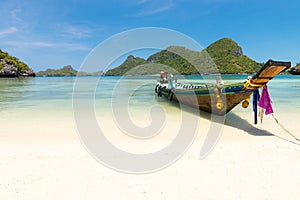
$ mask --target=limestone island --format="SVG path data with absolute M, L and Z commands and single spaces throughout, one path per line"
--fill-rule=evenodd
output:
M 0 48 L 0 78 L 5 78 L 24 77 L 35 77 L 36 75 L 34 72 L 28 65 L 21 61 L 17 58 L 8 54 L 7 52 L 3 52 Z

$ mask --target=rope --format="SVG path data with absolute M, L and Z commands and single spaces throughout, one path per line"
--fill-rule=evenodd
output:
M 300 144 L 296 142 L 289 139 L 287 139 L 278 135 L 272 133 L 274 136 L 285 141 L 289 142 L 293 144 L 298 145 L 300 146 Z
M 297 142 L 283 137 L 273 133 L 271 133 L 271 134 L 280 139 L 293 144 L 298 145 L 300 146 L 300 143 L 297 143 Z M 300 140 L 292 134 L 286 129 L 285 129 L 283 125 L 279 123 L 279 121 L 274 117 L 276 116 L 272 115 L 277 124 L 281 126 L 283 130 L 293 136 L 293 138 L 297 140 L 298 141 Z
M 278 120 L 274 115 L 273 113 L 272 115 L 273 117 L 276 122 L 284 131 L 290 135 L 295 139 L 298 141 L 300 141 L 300 139 L 298 138 L 284 127 Z
M 244 87 L 246 88 L 251 87 L 255 88 L 259 88 L 266 84 L 267 83 L 261 84 L 259 84 L 251 83 L 251 80 L 248 80 L 244 82 Z

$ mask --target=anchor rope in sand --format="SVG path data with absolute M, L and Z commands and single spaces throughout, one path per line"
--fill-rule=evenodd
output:
M 293 144 L 298 145 L 300 146 L 300 143 L 298 143 L 295 141 L 282 137 L 273 133 L 272 133 L 274 136 L 285 141 L 289 142 Z
M 274 115 L 273 113 L 272 115 L 277 124 L 287 133 L 292 136 L 295 140 L 300 141 L 300 139 L 293 134 L 282 125 Z

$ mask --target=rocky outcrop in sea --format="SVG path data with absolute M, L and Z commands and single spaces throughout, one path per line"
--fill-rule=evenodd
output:
M 31 69 L 27 69 L 19 70 L 18 66 L 12 62 L 8 61 L 6 60 L 8 59 L 0 59 L 0 77 L 35 77 L 35 73 Z

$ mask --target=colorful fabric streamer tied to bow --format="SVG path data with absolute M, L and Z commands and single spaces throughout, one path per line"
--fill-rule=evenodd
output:
M 273 108 L 271 103 L 272 103 L 270 95 L 268 89 L 267 85 L 266 84 L 263 88 L 262 93 L 260 99 L 258 103 L 259 109 L 260 107 L 259 111 L 259 115 L 262 123 L 263 115 L 265 114 L 267 115 L 272 114 L 274 113 Z

